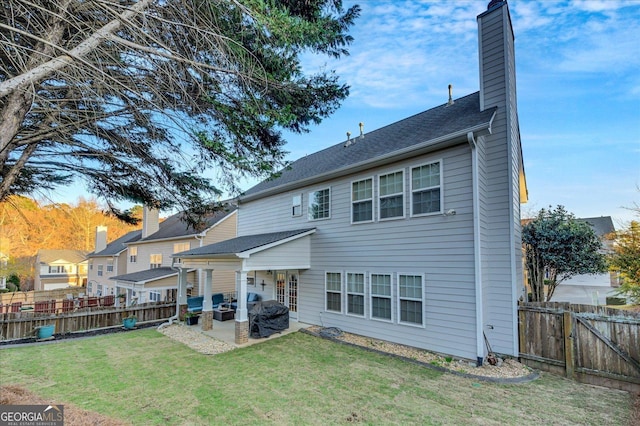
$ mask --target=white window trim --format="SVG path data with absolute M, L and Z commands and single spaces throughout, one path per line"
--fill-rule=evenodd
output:
M 408 326 L 420 328 L 425 328 L 425 285 L 426 281 L 424 273 L 412 272 L 398 272 L 396 278 L 396 310 L 397 308 L 396 316 L 398 324 Z M 422 305 L 422 323 L 420 324 L 415 323 L 411 322 L 405 322 L 401 321 L 401 310 L 400 303 L 401 299 L 407 300 L 411 300 L 420 301 Z M 400 276 L 419 276 L 421 279 L 421 299 L 412 298 L 406 297 L 401 298 L 400 293 Z
M 345 276 L 344 272 L 340 271 L 330 270 L 325 270 L 324 273 L 324 308 L 325 312 L 338 313 L 342 314 L 344 311 L 344 286 Z M 340 311 L 332 310 L 327 309 L 327 298 L 326 296 L 329 291 L 327 288 L 327 273 L 336 274 L 340 274 Z M 331 290 L 331 292 L 335 293 L 335 290 Z
M 406 217 L 406 195 L 407 197 L 405 186 L 406 188 L 406 171 L 403 167 L 402 169 L 393 170 L 383 173 L 378 174 L 376 181 L 377 181 L 377 195 L 378 221 L 387 221 L 403 219 Z M 402 215 L 386 218 L 382 218 L 381 200 L 383 197 L 381 194 L 381 185 L 380 181 L 381 177 L 392 174 L 399 173 L 398 172 L 402 173 L 402 193 L 396 193 L 383 196 L 385 198 L 401 194 L 403 198 L 402 203 Z
M 355 225 L 374 222 L 376 217 L 375 210 L 375 184 L 376 180 L 374 176 L 366 177 L 358 179 L 351 181 L 349 187 L 351 203 L 350 208 L 350 224 Z M 353 184 L 357 182 L 365 181 L 366 180 L 371 180 L 372 190 L 370 201 L 372 210 L 372 216 L 370 220 L 360 221 L 354 222 L 353 218 L 354 208 L 354 203 L 359 202 L 368 201 L 366 200 L 360 200 L 354 201 L 353 196 Z
M 410 205 L 410 217 L 419 217 L 437 215 L 441 215 L 444 211 L 444 198 L 443 175 L 444 167 L 442 158 L 439 159 L 422 163 L 409 167 L 410 197 L 409 201 Z M 440 174 L 439 178 L 440 198 L 440 210 L 434 212 L 415 214 L 413 212 L 413 199 L 414 193 L 412 172 L 414 168 L 421 167 L 427 165 L 434 164 L 439 163 Z M 438 187 L 430 187 L 426 188 L 420 188 L 420 190 L 425 190 L 437 188 Z
M 98 264 L 97 267 L 97 276 L 104 276 L 104 265 L 102 264 Z
M 326 187 L 311 191 L 310 190 L 308 194 L 307 209 L 307 219 L 310 221 L 328 220 L 331 219 L 332 196 L 331 186 Z M 317 192 L 323 191 L 328 189 L 329 195 L 329 199 L 328 216 L 320 218 L 314 218 L 310 217 L 310 210 L 312 195 Z
M 106 267 L 106 272 L 109 273 L 114 271 L 114 262 L 112 258 L 111 260 L 107 260 Z M 109 263 L 110 262 L 112 263 Z
M 367 310 L 368 306 L 367 301 L 367 273 L 363 271 L 346 271 L 344 275 L 344 285 L 345 311 L 346 315 L 358 318 L 366 318 Z M 363 293 L 349 292 L 348 278 L 348 274 L 359 274 L 363 276 Z M 363 314 L 358 314 L 349 312 L 349 307 L 348 303 L 350 294 L 357 295 L 361 295 L 363 298 Z
M 383 322 L 388 323 L 393 323 L 394 319 L 394 305 L 393 301 L 394 295 L 394 277 L 393 273 L 387 272 L 370 272 L 369 275 L 368 293 L 369 309 L 369 317 L 371 320 Z M 391 313 L 390 318 L 388 319 L 376 317 L 373 316 L 373 303 L 372 301 L 373 297 L 387 298 L 387 296 L 379 295 L 373 293 L 372 286 L 372 275 L 386 275 L 390 277 L 390 294 L 388 297 L 390 301 Z

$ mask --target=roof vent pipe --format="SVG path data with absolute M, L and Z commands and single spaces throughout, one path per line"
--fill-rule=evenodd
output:
M 344 146 L 346 147 L 350 146 L 352 142 L 350 138 L 351 134 L 351 132 L 347 131 L 346 133 L 347 137 L 347 141 Z
M 450 84 L 448 85 L 449 97 L 447 105 L 453 105 L 454 103 L 452 96 L 452 88 L 453 88 L 452 84 Z
M 359 123 L 360 133 L 360 139 L 363 139 L 364 137 L 364 123 L 362 122 Z

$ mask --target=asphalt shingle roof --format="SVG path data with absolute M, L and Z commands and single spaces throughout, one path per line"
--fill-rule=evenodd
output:
M 179 237 L 185 237 L 195 235 L 201 233 L 188 227 L 187 223 L 181 220 L 182 214 L 178 213 L 171 216 L 160 223 L 158 231 L 139 241 L 146 242 L 155 240 Z M 220 221 L 237 210 L 237 206 L 228 206 L 228 207 L 205 217 L 205 224 L 203 229 L 207 229 L 213 226 Z
M 580 218 L 576 220 L 584 222 L 590 225 L 594 231 L 596 235 L 602 237 L 614 232 L 615 230 L 611 216 L 601 216 L 603 217 L 584 218 Z
M 174 254 L 173 257 L 193 257 L 211 255 L 227 255 L 244 252 L 285 239 L 314 230 L 315 228 L 300 229 L 253 235 L 242 236 L 179 253 Z
M 109 279 L 113 280 L 135 282 L 149 281 L 166 277 L 168 276 L 177 275 L 178 272 L 170 267 L 159 267 L 161 268 L 156 268 L 112 277 Z
M 495 107 L 480 111 L 479 91 L 456 100 L 452 105 L 444 104 L 415 115 L 374 131 L 365 134 L 363 139 L 358 135 L 351 138 L 352 143 L 347 146 L 345 141 L 304 157 L 294 162 L 275 179 L 263 181 L 246 191 L 244 196 L 248 196 L 294 183 L 370 161 L 402 151 L 415 145 L 421 144 L 490 123 L 497 108 Z
M 71 263 L 79 263 L 83 261 L 87 257 L 87 252 L 78 250 L 56 249 L 41 249 L 38 253 L 40 263 L 50 263 L 60 259 L 67 261 Z
M 93 252 L 88 255 L 88 257 L 105 256 L 111 256 L 116 255 L 120 253 L 126 249 L 126 244 L 140 240 L 142 230 L 136 230 L 128 233 L 111 242 L 107 245 L 105 249 L 97 253 Z

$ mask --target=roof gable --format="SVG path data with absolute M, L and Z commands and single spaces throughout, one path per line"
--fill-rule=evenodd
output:
M 51 263 L 55 262 L 62 263 L 80 263 L 86 259 L 87 252 L 78 250 L 54 249 L 41 249 L 38 253 L 38 261 L 41 263 Z
M 453 104 L 444 104 L 366 134 L 362 137 L 358 136 L 348 141 L 337 144 L 318 152 L 306 156 L 292 163 L 289 167 L 282 171 L 279 177 L 261 182 L 245 192 L 244 197 L 252 196 L 264 192 L 288 187 L 297 182 L 318 177 L 353 166 L 374 161 L 379 158 L 390 156 L 424 144 L 430 141 L 437 141 L 444 137 L 456 135 L 481 126 L 489 127 L 497 108 L 491 108 L 484 111 L 480 111 L 479 92 L 455 100 Z

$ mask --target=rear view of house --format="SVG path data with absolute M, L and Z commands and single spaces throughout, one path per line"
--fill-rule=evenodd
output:
M 523 293 L 520 234 L 520 203 L 527 199 L 516 102 L 514 39 L 507 1 L 492 1 L 487 11 L 478 16 L 480 90 L 369 133 L 359 135 L 298 160 L 276 178 L 256 185 L 240 197 L 237 238 L 174 255 L 175 264 L 183 273 L 192 268 L 236 271 L 239 305 L 236 315 L 236 341 L 243 343 L 248 326 L 244 296 L 248 291 L 260 293 L 263 299 L 275 299 L 289 307 L 292 319 L 311 324 L 338 327 L 346 331 L 483 362 L 486 352 L 485 335 L 495 352 L 518 355 L 516 302 Z

